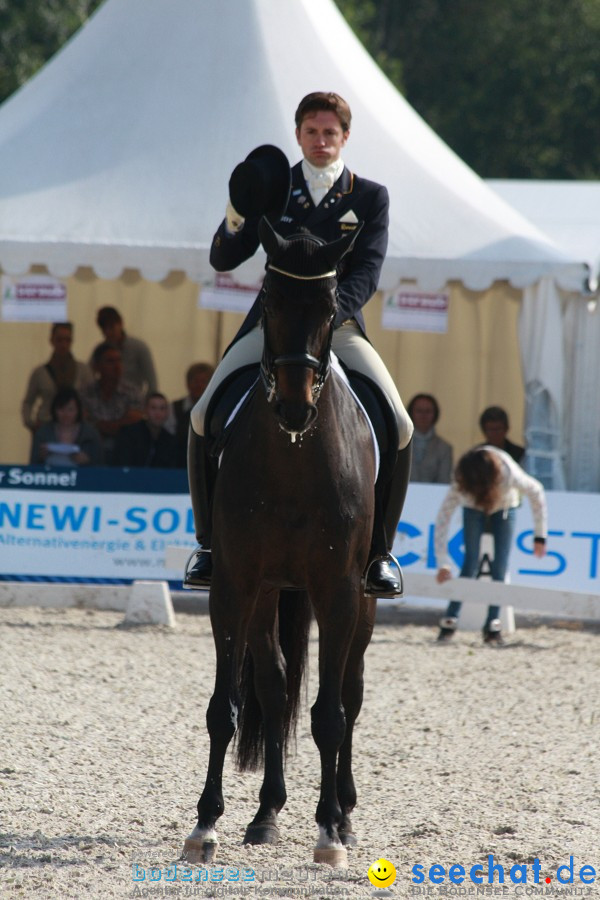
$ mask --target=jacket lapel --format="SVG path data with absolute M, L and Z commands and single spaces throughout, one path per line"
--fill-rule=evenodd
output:
M 292 167 L 292 185 L 288 209 L 294 222 L 299 225 L 305 225 L 306 220 L 315 210 L 315 208 L 302 172 L 301 162 Z

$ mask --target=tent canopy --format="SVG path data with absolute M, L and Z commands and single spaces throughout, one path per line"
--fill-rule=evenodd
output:
M 600 181 L 578 181 L 517 180 L 491 179 L 486 182 L 497 194 L 545 233 L 568 255 L 582 260 L 589 268 L 590 288 L 596 290 L 600 276 Z
M 570 257 L 506 203 L 453 154 L 410 107 L 373 62 L 330 0 L 107 0 L 72 40 L 29 82 L 0 107 L 0 267 L 9 274 L 23 274 L 34 264 L 46 265 L 51 273 L 62 278 L 87 265 L 101 278 L 117 278 L 124 269 L 138 269 L 147 280 L 161 280 L 171 271 L 183 271 L 192 281 L 207 282 L 213 274 L 207 257 L 213 233 L 225 210 L 229 172 L 253 147 L 268 142 L 280 146 L 293 162 L 299 157 L 293 131 L 293 113 L 301 97 L 312 90 L 336 90 L 348 100 L 354 113 L 353 132 L 343 158 L 352 170 L 388 185 L 391 197 L 390 244 L 380 286 L 391 290 L 404 278 L 434 289 L 455 278 L 476 291 L 504 278 L 520 288 L 545 276 L 556 277 L 566 287 L 579 288 L 586 274 L 576 256 Z M 237 272 L 241 281 L 257 279 L 264 262 L 259 254 Z

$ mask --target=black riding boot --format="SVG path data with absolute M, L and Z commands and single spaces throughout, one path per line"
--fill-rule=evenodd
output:
M 212 558 L 210 550 L 211 524 L 210 510 L 212 489 L 214 479 L 213 466 L 206 452 L 205 438 L 197 435 L 190 425 L 188 437 L 188 479 L 197 541 L 200 546 L 188 562 L 187 567 L 193 559 L 193 565 L 186 569 L 183 583 L 185 587 L 201 588 L 209 586 L 212 573 Z
M 386 478 L 385 473 L 381 473 L 375 486 L 375 518 L 373 540 L 371 551 L 371 561 L 367 569 L 365 590 L 366 594 L 384 598 L 403 596 L 403 582 L 401 569 L 391 552 L 404 503 L 410 477 L 412 454 L 412 440 L 405 449 L 398 451 L 391 475 Z

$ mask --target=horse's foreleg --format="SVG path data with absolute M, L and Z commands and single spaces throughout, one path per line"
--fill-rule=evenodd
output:
M 236 653 L 235 633 L 213 620 L 213 631 L 216 649 L 216 671 L 214 691 L 207 710 L 206 719 L 210 742 L 209 760 L 205 785 L 197 806 L 198 814 L 197 824 L 185 842 L 183 854 L 189 863 L 196 864 L 211 861 L 217 846 L 216 821 L 222 815 L 224 808 L 222 777 L 226 750 L 236 730 L 239 705 L 239 698 L 237 690 L 239 663 Z
M 342 689 L 342 700 L 346 717 L 346 730 L 344 739 L 339 751 L 337 775 L 337 790 L 342 816 L 338 829 L 340 840 L 346 846 L 354 846 L 356 842 L 349 817 L 356 804 L 357 797 L 352 770 L 352 744 L 354 725 L 362 706 L 364 685 L 364 654 L 371 639 L 375 619 L 376 599 L 366 596 L 348 658 Z
M 343 865 L 345 861 L 345 851 L 341 844 L 338 828 L 342 821 L 342 810 L 338 799 L 337 780 L 337 764 L 338 752 L 344 741 L 346 730 L 346 717 L 342 702 L 342 684 L 350 645 L 355 628 L 359 602 L 352 604 L 346 599 L 335 611 L 330 609 L 326 616 L 321 617 L 318 608 L 316 614 L 319 625 L 319 669 L 320 681 L 317 699 L 311 710 L 312 734 L 321 756 L 321 791 L 316 813 L 316 820 L 319 827 L 319 838 L 315 852 L 315 861 Z
M 257 606 L 256 616 L 260 608 L 260 617 L 251 623 L 248 638 L 248 643 L 253 656 L 255 693 L 261 709 L 264 740 L 264 776 L 259 795 L 260 804 L 256 815 L 246 830 L 244 844 L 270 844 L 277 843 L 279 836 L 277 817 L 286 800 L 286 793 L 283 770 L 284 722 L 286 699 L 286 679 L 285 662 L 278 641 L 276 615 L 278 591 L 274 591 L 273 603 L 268 603 L 265 596 Z

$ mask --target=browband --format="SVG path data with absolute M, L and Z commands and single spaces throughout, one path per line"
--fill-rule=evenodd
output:
M 337 275 L 336 269 L 322 274 L 310 276 L 306 275 L 296 275 L 268 264 L 268 270 L 273 271 L 288 277 L 299 280 L 318 280 L 329 277 L 336 277 Z

